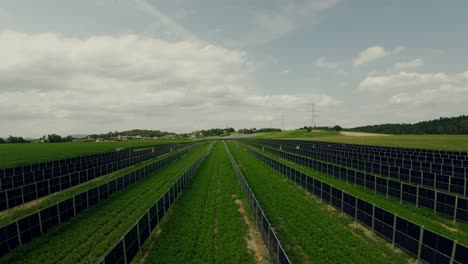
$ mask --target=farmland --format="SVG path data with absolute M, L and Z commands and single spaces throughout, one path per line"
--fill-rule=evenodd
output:
M 218 142 L 214 149 L 200 169 L 192 183 L 182 195 L 170 212 L 169 220 L 161 226 L 161 231 L 153 233 L 153 241 L 144 252 L 146 263 L 254 263 L 253 253 L 247 247 L 247 238 L 249 240 L 248 227 L 239 211 L 239 204 L 245 202 L 222 144 Z
M 296 130 L 268 133 L 264 133 L 256 137 L 259 138 L 276 138 L 297 140 L 297 139 L 318 141 L 351 144 L 369 145 L 393 147 L 414 148 L 453 151 L 468 151 L 468 135 L 392 135 L 378 136 L 378 133 L 373 136 L 348 136 L 342 135 L 334 131 L 327 131 L 309 132 L 303 129 Z
M 48 161 L 53 160 L 64 159 L 79 156 L 88 155 L 112 151 L 114 151 L 118 148 L 126 148 L 130 147 L 137 148 L 141 148 L 150 147 L 161 144 L 174 144 L 182 142 L 189 142 L 185 140 L 153 140 L 153 141 L 101 142 L 81 142 L 59 143 L 48 144 L 42 143 L 7 144 L 0 144 L 0 168 L 20 166 L 21 165 Z
M 402 253 L 396 253 L 390 248 L 383 241 L 367 235 L 360 227 L 355 226 L 353 221 L 332 210 L 326 205 L 297 188 L 294 184 L 287 182 L 272 170 L 252 159 L 243 149 L 231 143 L 230 147 L 250 185 L 264 207 L 265 213 L 271 217 L 272 224 L 278 233 L 279 238 L 293 263 L 326 263 L 335 262 L 362 263 L 368 261 L 372 263 L 400 263 L 405 262 L 410 258 Z
M 57 174 L 49 175 L 51 182 L 60 177 L 60 190 L 0 212 L 0 263 L 100 263 L 176 263 L 412 263 L 418 259 L 430 263 L 462 263 L 467 252 L 468 234 L 465 181 L 463 166 L 468 165 L 462 153 L 454 154 L 381 148 L 367 149 L 366 145 L 346 145 L 294 139 L 282 140 L 282 136 L 270 138 L 265 136 L 253 139 L 209 140 L 173 146 L 155 154 L 150 145 L 141 145 L 141 153 L 153 154 L 149 158 L 117 167 L 105 165 L 106 170 L 95 177 L 62 187 L 62 178 L 73 180 L 89 173 L 57 170 Z M 346 138 L 331 132 L 321 131 L 312 139 Z M 34 174 L 23 170 L 9 170 L 13 177 Z M 28 190 L 21 181 L 16 183 L 22 195 Z M 47 169 L 40 169 L 39 179 L 32 185 L 39 185 Z M 306 131 L 295 131 L 287 136 L 302 137 Z M 14 194 L 7 183 L 5 194 L 7 198 Z M 396 191 L 390 188 L 389 181 L 399 183 Z M 60 150 L 50 155 L 60 159 Z M 58 162 L 56 166 L 71 167 Z M 82 167 L 73 164 L 75 171 Z M 392 157 L 399 154 L 402 159 Z
M 73 218 L 69 221 L 49 231 L 38 239 L 15 250 L 0 261 L 7 263 L 53 263 L 59 260 L 63 263 L 96 263 L 108 250 L 110 245 L 116 242 L 133 223 L 152 205 L 187 167 L 204 151 L 203 147 L 175 162 L 166 168 L 117 194 L 105 201 Z

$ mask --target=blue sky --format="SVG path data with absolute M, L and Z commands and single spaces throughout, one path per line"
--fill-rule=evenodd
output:
M 310 106 L 315 103 L 319 111 L 318 124 L 350 126 L 392 122 L 412 122 L 440 117 L 467 114 L 466 99 L 468 95 L 468 33 L 467 1 L 356 1 L 334 0 L 306 1 L 182 1 L 118 0 L 50 1 L 0 1 L 0 135 L 36 136 L 54 132 L 62 134 L 102 132 L 135 128 L 146 128 L 184 132 L 211 127 L 281 127 L 283 115 L 286 130 L 310 124 Z

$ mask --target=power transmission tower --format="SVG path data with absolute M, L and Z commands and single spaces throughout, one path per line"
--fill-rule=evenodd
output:
M 315 103 L 312 103 L 311 115 L 312 119 L 312 127 L 315 128 L 316 128 L 318 115 L 318 110 L 316 110 L 316 106 Z
M 284 132 L 284 113 L 282 113 L 282 129 Z

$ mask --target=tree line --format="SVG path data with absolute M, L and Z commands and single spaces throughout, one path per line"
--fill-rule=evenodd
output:
M 175 135 L 175 133 L 161 131 L 159 130 L 148 130 L 138 129 L 134 129 L 132 130 L 119 132 L 119 131 L 110 132 L 103 134 L 92 134 L 88 136 L 88 137 L 96 139 L 97 138 L 110 139 L 114 137 L 121 136 L 132 136 L 153 137 L 161 137 L 169 135 Z
M 374 133 L 393 134 L 468 134 L 468 115 L 460 115 L 462 116 L 448 118 L 446 117 L 441 117 L 441 118 L 428 121 L 424 121 L 413 124 L 385 124 L 357 127 L 349 129 L 349 131 L 364 132 Z
M 27 140 L 22 137 L 10 136 L 6 139 L 0 138 L 0 144 L 11 143 L 29 143 L 30 141 L 31 140 Z
M 260 128 L 262 129 L 251 128 L 249 129 L 245 128 L 243 129 L 239 129 L 238 132 L 242 134 L 252 134 L 256 133 L 271 132 L 281 132 L 282 130 L 278 128 Z

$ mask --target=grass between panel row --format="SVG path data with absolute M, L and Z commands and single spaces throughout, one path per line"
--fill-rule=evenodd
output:
M 156 173 L 147 177 L 123 191 L 116 194 L 93 207 L 86 209 L 74 218 L 51 229 L 45 234 L 37 239 L 12 251 L 0 260 L 1 263 L 97 263 L 108 251 L 144 213 L 192 164 L 207 149 L 207 145 L 187 154 Z
M 173 152 L 165 154 L 126 168 L 96 178 L 81 184 L 72 187 L 59 192 L 53 193 L 49 195 L 7 210 L 0 212 L 0 226 L 4 226 L 29 215 L 48 207 L 70 198 L 76 195 L 111 181 L 122 176 L 137 170 L 150 164 L 158 161 L 184 150 L 186 148 L 182 148 Z
M 247 247 L 246 240 L 249 236 L 247 225 L 244 221 L 237 204 L 243 196 L 222 144 L 218 143 L 202 165 L 192 181 L 186 188 L 169 212 L 170 218 L 160 226 L 162 230 L 154 230 L 151 241 L 144 245 L 143 257 L 133 262 L 156 263 L 254 263 L 253 254 Z
M 229 146 L 243 173 L 269 219 L 290 259 L 294 263 L 406 263 L 410 257 L 402 251 L 392 248 L 390 244 L 374 235 L 364 227 L 356 223 L 350 218 L 338 212 L 333 208 L 317 199 L 258 160 L 239 146 L 229 141 Z
M 411 186 L 425 188 L 433 190 L 437 192 L 454 196 L 464 197 L 462 194 L 446 190 L 439 188 L 434 188 L 433 186 L 429 186 L 421 184 L 417 184 L 409 181 L 410 180 L 402 180 L 400 179 L 382 175 L 360 169 L 355 168 L 340 164 L 329 161 L 323 160 L 305 155 L 285 150 L 280 150 L 276 149 L 270 145 L 263 145 L 257 143 L 257 144 L 269 149 L 297 156 L 297 157 L 301 157 L 326 164 L 330 164 L 338 167 L 345 168 L 355 171 L 359 172 L 376 177 L 382 179 L 389 179 L 395 181 L 404 183 Z
M 260 149 L 246 146 L 264 155 L 287 165 L 304 173 L 353 195 L 374 204 L 379 207 L 388 211 L 395 213 L 404 218 L 420 225 L 424 225 L 425 228 L 443 235 L 449 238 L 455 239 L 461 243 L 467 245 L 468 243 L 468 223 L 454 222 L 446 217 L 425 208 L 418 208 L 411 204 L 402 203 L 397 199 L 390 196 L 388 197 L 379 193 L 374 192 L 361 186 L 347 183 L 339 179 L 334 178 L 328 174 L 320 173 L 310 168 L 301 166 L 297 164 Z
M 129 148 L 127 147 L 137 148 L 150 147 L 167 144 L 173 144 L 191 142 L 188 140 L 151 140 L 145 141 L 129 141 L 107 142 L 78 142 L 56 143 L 36 143 L 14 144 L 0 144 L 0 168 L 13 167 L 30 164 L 70 158 L 97 154 L 114 151 L 118 148 Z

